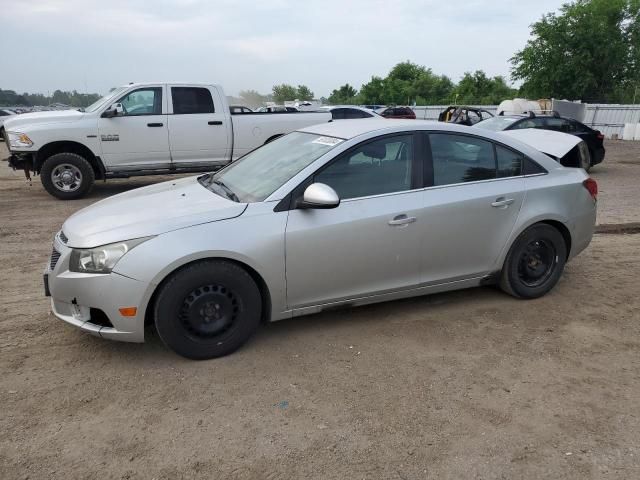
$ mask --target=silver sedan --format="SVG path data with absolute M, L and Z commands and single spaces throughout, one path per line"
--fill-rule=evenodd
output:
M 45 290 L 51 297 L 52 310 L 58 318 L 89 333 L 106 338 L 136 342 L 144 341 L 144 323 L 154 323 L 162 340 L 177 353 L 190 358 L 201 359 L 227 355 L 241 346 L 263 321 L 274 321 L 342 306 L 354 306 L 494 283 L 512 296 L 529 300 L 545 294 L 558 282 L 566 262 L 588 246 L 595 224 L 597 185 L 582 169 L 562 167 L 548 156 L 513 137 L 479 129 L 417 121 L 347 120 L 305 128 L 265 145 L 218 172 L 149 186 L 105 199 L 72 215 L 55 237 L 51 259 L 45 271 Z

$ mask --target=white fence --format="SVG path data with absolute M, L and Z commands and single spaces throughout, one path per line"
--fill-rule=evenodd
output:
M 576 118 L 576 119 L 589 126 L 602 132 L 608 139 L 615 138 L 622 139 L 626 123 L 636 125 L 640 124 L 640 104 L 631 104 L 627 105 L 617 104 L 585 104 L 584 118 Z M 433 120 L 437 120 L 439 113 L 446 109 L 449 105 L 439 105 L 437 106 L 418 106 L 412 107 L 418 119 Z M 495 114 L 497 110 L 497 105 L 492 105 L 488 106 L 476 106 Z

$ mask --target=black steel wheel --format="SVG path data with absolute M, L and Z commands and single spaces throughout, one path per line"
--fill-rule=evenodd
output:
M 500 285 L 505 292 L 520 298 L 537 298 L 544 295 L 556 285 L 563 271 L 567 256 L 567 246 L 561 233 L 552 225 L 540 223 L 532 226 L 525 230 L 515 241 L 509 251 L 502 271 Z
M 205 359 L 223 356 L 231 353 L 240 347 L 256 330 L 260 321 L 262 300 L 260 291 L 252 277 L 240 266 L 232 262 L 223 260 L 207 260 L 189 265 L 169 277 L 160 287 L 155 306 L 155 323 L 159 336 L 166 345 L 180 355 L 193 359 Z

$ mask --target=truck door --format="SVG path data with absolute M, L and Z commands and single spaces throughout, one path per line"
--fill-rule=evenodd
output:
M 98 118 L 98 134 L 101 145 L 104 165 L 108 171 L 129 170 L 147 170 L 169 168 L 170 162 L 166 108 L 164 100 L 165 96 L 165 88 L 161 86 L 141 87 L 127 93 L 114 102 L 122 105 L 123 110 L 120 115 L 109 118 Z
M 169 141 L 173 162 L 176 167 L 200 167 L 207 168 L 226 164 L 230 157 L 230 135 L 232 134 L 230 112 L 221 110 L 225 104 L 219 97 L 218 91 L 215 87 L 171 85 L 170 91 Z

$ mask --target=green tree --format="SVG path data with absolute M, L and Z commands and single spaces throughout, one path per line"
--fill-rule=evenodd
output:
M 381 77 L 373 76 L 370 81 L 362 86 L 358 95 L 360 102 L 358 103 L 367 104 L 385 104 L 387 103 L 384 97 L 384 81 Z
M 531 37 L 526 46 L 512 57 L 512 79 L 524 81 L 520 93 L 530 97 L 556 97 L 598 102 L 618 101 L 638 84 L 640 68 L 640 0 L 578 0 L 561 6 L 560 14 L 549 13 L 531 26 Z
M 347 104 L 351 104 L 355 103 L 355 98 L 358 93 L 356 89 L 347 83 L 338 88 L 333 90 L 328 98 L 328 103 L 334 105 Z
M 473 73 L 466 72 L 463 77 L 453 91 L 457 104 L 466 104 L 495 105 L 508 98 L 512 98 L 517 94 L 517 90 L 513 89 L 507 85 L 503 77 L 499 76 L 490 78 L 482 71 L 480 70 Z
M 297 94 L 295 98 L 289 100 L 299 99 L 300 100 L 313 100 L 314 96 L 314 94 L 307 86 L 303 85 L 298 85 L 297 90 Z
M 282 104 L 286 101 L 291 101 L 297 99 L 298 91 L 296 87 L 286 84 L 274 85 L 272 90 L 274 101 L 278 104 Z

